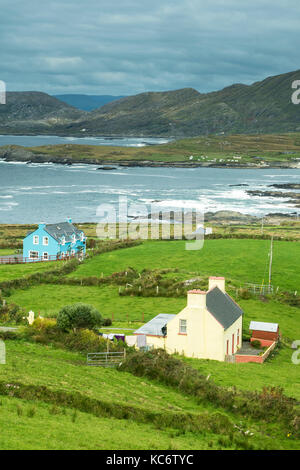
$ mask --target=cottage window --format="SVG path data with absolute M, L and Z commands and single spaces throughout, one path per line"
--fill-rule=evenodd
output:
M 74 233 L 72 236 L 72 242 L 75 243 L 76 241 L 76 236 Z
M 44 246 L 48 246 L 49 242 L 49 238 L 46 236 L 47 237 L 43 237 L 43 244 Z
M 238 328 L 237 333 L 237 345 L 239 345 L 240 337 L 240 331 Z
M 81 243 L 84 239 L 84 234 L 82 231 L 81 236 Z
M 43 260 L 48 260 L 49 258 L 48 252 L 44 252 L 43 255 Z
M 187 320 L 183 320 L 181 319 L 179 323 L 179 333 L 184 334 L 188 333 L 187 332 Z
M 38 245 L 39 243 L 39 236 L 35 235 L 33 238 L 33 244 Z
M 62 237 L 61 242 L 62 245 L 65 245 L 65 237 Z
M 29 251 L 29 258 L 32 259 L 38 259 L 39 257 L 39 252 L 37 251 Z

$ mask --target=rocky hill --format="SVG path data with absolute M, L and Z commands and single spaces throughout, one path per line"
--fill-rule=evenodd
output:
M 37 92 L 7 92 L 6 104 L 0 106 L 0 132 L 4 134 L 18 134 L 25 133 L 30 134 L 39 132 L 42 133 L 47 133 L 58 126 L 63 126 L 66 130 L 69 124 L 85 118 L 85 113 L 45 93 Z
M 116 134 L 171 136 L 177 137 L 202 135 L 214 133 L 264 133 L 283 132 L 300 130 L 300 107 L 291 102 L 291 96 L 293 91 L 291 87 L 293 81 L 300 78 L 300 71 L 271 77 L 249 86 L 240 84 L 234 85 L 213 93 L 202 94 L 193 89 L 183 89 L 174 91 L 157 93 L 145 93 L 121 99 L 100 108 L 90 113 L 89 120 L 84 124 L 89 131 Z
M 124 98 L 107 104 L 91 112 L 86 112 L 79 110 L 43 93 L 28 92 L 24 93 L 8 93 L 7 106 L 0 106 L 0 133 L 30 133 L 37 132 L 64 135 L 105 135 L 190 137 L 199 135 L 244 133 L 249 134 L 292 132 L 300 130 L 300 107 L 291 102 L 293 80 L 300 80 L 300 70 L 272 77 L 250 85 L 237 84 L 227 87 L 220 91 L 204 94 L 190 88 L 164 92 L 150 92 Z

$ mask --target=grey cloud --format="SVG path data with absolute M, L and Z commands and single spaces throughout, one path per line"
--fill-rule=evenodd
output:
M 254 0 L 250 2 L 235 0 L 148 0 L 89 0 L 82 2 L 71 0 L 41 2 L 36 0 L 18 1 L 1 0 L 0 24 L 0 79 L 6 81 L 9 90 L 38 90 L 53 93 L 131 94 L 147 91 L 169 90 L 189 86 L 203 92 L 212 91 L 237 82 L 251 83 L 267 76 L 299 69 L 298 57 L 300 4 L 294 0 Z

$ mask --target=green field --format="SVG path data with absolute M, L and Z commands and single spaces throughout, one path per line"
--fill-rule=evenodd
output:
M 159 313 L 178 313 L 186 304 L 186 299 L 181 297 L 177 298 L 151 297 L 118 296 L 118 286 L 109 286 L 103 287 L 89 286 L 47 285 L 35 286 L 28 289 L 14 291 L 8 301 L 23 306 L 27 311 L 31 310 L 44 316 L 55 317 L 63 305 L 79 302 L 89 303 L 97 307 L 104 317 L 114 318 L 114 320 L 123 322 L 132 321 L 141 321 L 143 313 L 145 322 L 149 320 Z M 272 301 L 266 303 L 259 300 L 240 300 L 239 302 L 245 313 L 244 320 L 244 328 L 246 332 L 251 320 L 278 322 L 284 335 L 292 339 L 300 338 L 300 325 L 298 308 Z
M 50 161 L 52 156 L 66 158 L 79 162 L 98 161 L 99 163 L 104 161 L 111 162 L 134 161 L 175 162 L 183 162 L 187 164 L 205 164 L 212 163 L 222 165 L 225 161 L 231 166 L 237 166 L 250 163 L 257 165 L 261 160 L 269 163 L 273 161 L 282 162 L 288 162 L 300 156 L 299 147 L 299 133 L 294 133 L 247 135 L 236 135 L 220 136 L 212 135 L 181 139 L 169 143 L 141 148 L 83 145 L 56 145 L 27 148 L 35 155 L 45 155 Z M 192 163 L 189 159 L 192 154 L 194 158 Z M 237 155 L 240 159 L 234 159 Z M 260 159 L 256 160 L 259 154 Z M 291 154 L 285 152 L 289 150 Z
M 140 272 L 144 269 L 154 269 L 177 268 L 188 273 L 196 273 L 200 275 L 221 275 L 234 280 L 242 284 L 248 282 L 260 284 L 263 280 L 268 283 L 268 273 L 270 241 L 266 240 L 220 239 L 216 240 L 205 240 L 203 250 L 185 251 L 185 241 L 148 241 L 139 246 L 106 253 L 94 257 L 82 264 L 77 270 L 70 274 L 70 277 L 82 277 L 107 275 L 124 270 L 129 267 L 133 267 Z M 279 286 L 282 290 L 298 290 L 300 285 L 300 274 L 297 261 L 300 257 L 300 243 L 278 241 L 274 243 L 273 256 L 273 269 L 272 282 L 275 287 Z
M 174 388 L 144 377 L 140 378 L 117 370 L 86 367 L 84 354 L 54 348 L 51 344 L 41 345 L 23 340 L 6 340 L 7 365 L 0 365 L 0 385 L 18 383 L 23 386 L 42 387 L 54 394 L 50 400 L 44 400 L 34 393 L 32 397 L 0 396 L 0 423 L 1 429 L 0 448 L 73 449 L 202 449 L 240 448 L 237 444 L 225 439 L 221 431 L 183 431 L 174 425 L 167 427 L 151 422 L 150 413 L 178 413 L 182 416 L 221 413 L 233 423 L 241 423 L 254 434 L 256 446 L 278 449 L 299 449 L 299 442 L 288 437 L 276 423 L 267 423 L 244 416 L 237 416 L 211 402 L 203 402 Z M 149 241 L 137 246 L 104 253 L 87 259 L 66 278 L 104 277 L 131 267 L 140 272 L 144 269 L 166 269 L 179 270 L 163 274 L 165 278 L 185 280 L 195 276 L 224 275 L 234 287 L 231 293 L 235 296 L 235 287 L 243 286 L 247 282 L 266 282 L 270 240 L 219 239 L 206 241 L 202 251 L 185 251 L 184 241 Z M 263 364 L 234 364 L 205 360 L 180 358 L 225 389 L 235 386 L 241 390 L 261 390 L 265 386 L 282 387 L 286 395 L 300 401 L 300 385 L 299 366 L 292 363 L 291 341 L 300 338 L 299 308 L 270 299 L 251 298 L 238 300 L 245 313 L 243 325 L 246 334 L 251 320 L 278 322 L 283 336 L 282 346 Z M 158 297 L 120 296 L 118 284 L 107 284 L 96 286 L 68 285 L 61 282 L 36 284 L 23 289 L 12 289 L 4 295 L 7 302 L 18 304 L 27 311 L 32 310 L 44 316 L 55 317 L 63 305 L 79 302 L 89 303 L 97 307 L 103 317 L 114 317 L 112 328 L 137 328 L 144 317 L 146 322 L 159 313 L 178 313 L 186 304 L 186 297 Z M 297 261 L 300 253 L 299 242 L 274 242 L 273 273 L 273 285 L 288 290 L 299 290 L 300 278 Z M 54 401 L 58 393 L 76 393 L 88 400 L 105 401 L 108 412 L 100 416 L 72 405 L 62 406 Z M 58 262 L 29 265 L 0 266 L 0 280 L 15 279 L 40 270 L 48 270 Z M 131 406 L 130 418 L 117 417 L 112 410 L 122 409 Z
M 42 316 L 55 317 L 62 306 L 72 303 L 81 302 L 89 303 L 97 307 L 104 317 L 111 317 L 114 313 L 114 319 L 124 321 L 128 319 L 132 321 L 140 321 L 144 312 L 145 321 L 149 320 L 158 313 L 173 313 L 181 309 L 185 304 L 185 299 L 179 298 L 146 298 L 129 296 L 119 297 L 117 286 L 107 286 L 103 287 L 89 286 L 50 285 L 46 284 L 22 290 L 13 291 L 12 297 L 7 298 L 9 302 L 17 303 L 29 311 L 31 309 L 35 312 L 40 312 Z
M 120 372 L 114 369 L 93 368 L 85 366 L 85 357 L 81 354 L 68 352 L 45 346 L 19 341 L 6 341 L 7 351 L 7 364 L 0 367 L 0 383 L 10 384 L 9 396 L 0 396 L 0 422 L 1 428 L 0 449 L 137 449 L 177 449 L 238 448 L 226 438 L 229 429 L 214 431 L 191 432 L 182 430 L 180 426 L 166 426 L 162 423 L 148 422 L 147 415 L 166 413 L 170 416 L 174 413 L 183 417 L 189 414 L 201 420 L 201 416 L 213 417 L 216 412 L 228 418 L 232 426 L 236 423 L 241 427 L 254 433 L 253 443 L 259 441 L 259 446 L 280 449 L 297 449 L 297 441 L 288 438 L 274 423 L 264 424 L 248 418 L 233 415 L 209 402 L 199 402 L 194 398 L 158 382 L 144 378 L 139 378 L 125 372 Z M 75 400 L 73 406 L 64 406 L 57 402 L 56 395 L 76 393 L 83 397 L 83 404 L 90 400 L 95 400 L 107 404 L 103 416 L 99 415 L 95 416 L 95 412 L 81 412 Z M 49 390 L 48 399 L 44 402 L 39 393 L 32 396 L 32 400 L 16 398 L 13 384 L 18 384 L 17 389 L 26 385 L 42 391 Z M 130 419 L 116 418 L 108 415 L 114 410 L 116 414 L 121 407 L 130 407 L 133 413 Z
M 28 276 L 33 273 L 46 271 L 52 269 L 61 265 L 61 263 L 57 261 L 48 261 L 50 262 L 45 262 L 21 264 L 14 264 L 10 265 L 6 264 L 0 264 L 0 281 L 6 281 L 14 279 L 17 279 Z

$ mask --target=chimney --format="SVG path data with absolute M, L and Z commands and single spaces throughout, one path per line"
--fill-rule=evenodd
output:
M 72 219 L 71 218 L 67 218 L 66 221 L 70 224 L 72 224 Z
M 214 287 L 218 287 L 221 291 L 225 293 L 225 278 L 223 277 L 216 277 L 212 276 L 210 277 L 209 278 L 209 290 L 213 289 Z
M 198 308 L 205 308 L 206 306 L 206 293 L 207 292 L 196 289 L 188 291 L 187 296 L 187 307 Z

